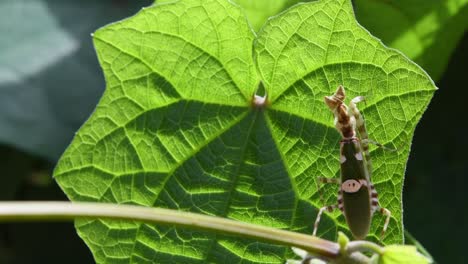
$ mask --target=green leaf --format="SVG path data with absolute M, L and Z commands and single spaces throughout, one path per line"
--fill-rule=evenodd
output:
M 400 245 L 393 245 L 385 247 L 384 252 L 379 258 L 379 264 L 400 264 L 404 263 L 421 264 L 427 264 L 431 262 L 428 259 L 416 251 L 416 247 L 412 246 Z
M 373 34 L 379 37 L 386 44 L 401 51 L 416 62 L 428 72 L 433 79 L 438 80 L 442 75 L 447 65 L 451 55 L 457 44 L 468 27 L 468 0 L 447 0 L 443 1 L 435 0 L 411 0 L 403 1 L 389 0 L 385 1 L 367 0 L 355 0 L 356 14 L 359 22 Z
M 384 46 L 356 23 L 350 2 L 331 0 L 298 5 L 269 21 L 256 38 L 239 6 L 224 0 L 184 0 L 151 6 L 131 18 L 100 29 L 94 35 L 94 43 L 106 77 L 107 88 L 94 113 L 80 130 L 55 169 L 55 178 L 71 200 L 122 203 L 169 208 L 226 217 L 233 219 L 311 234 L 318 208 L 323 207 L 316 185 L 318 176 L 337 177 L 339 173 L 338 146 L 339 136 L 323 97 L 332 93 L 340 83 L 346 87 L 350 98 L 359 95 L 367 96 L 367 103 L 360 106 L 366 118 L 370 136 L 375 140 L 402 149 L 396 153 L 373 148 L 374 172 L 373 177 L 383 205 L 392 211 L 393 216 L 384 243 L 401 243 L 403 239 L 401 193 L 404 170 L 414 129 L 435 90 L 434 84 L 424 71 L 401 54 Z M 283 263 L 292 253 L 289 249 L 248 240 L 166 227 L 101 220 L 80 220 L 76 224 L 79 233 L 91 249 L 98 263 L 238 263 Z M 346 231 L 345 219 L 336 212 L 324 215 L 318 233 L 324 237 L 334 240 L 338 230 Z M 261 80 L 269 98 L 265 105 L 253 106 L 254 94 Z M 374 219 L 370 236 L 375 239 L 383 225 L 384 217 L 377 214 Z M 328 186 L 326 193 L 327 203 L 336 203 L 336 186 Z

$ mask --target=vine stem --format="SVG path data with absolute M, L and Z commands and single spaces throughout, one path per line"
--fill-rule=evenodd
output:
M 340 258 L 340 249 L 338 244 L 312 236 L 253 224 L 245 223 L 224 218 L 166 209 L 144 207 L 140 206 L 97 203 L 81 202 L 14 202 L 0 202 L 0 222 L 39 221 L 70 221 L 79 218 L 99 218 L 115 220 L 123 220 L 138 221 L 155 224 L 173 225 L 200 230 L 239 236 L 287 246 L 300 248 L 317 255 L 332 259 Z
M 347 253 L 350 254 L 356 252 L 362 252 L 366 251 L 379 254 L 380 255 L 384 254 L 384 249 L 378 245 L 372 242 L 368 241 L 352 241 L 348 243 L 347 248 Z

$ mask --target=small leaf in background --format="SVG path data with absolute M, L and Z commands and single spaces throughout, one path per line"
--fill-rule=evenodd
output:
M 399 50 L 412 59 L 425 69 L 434 80 L 440 79 L 457 44 L 468 28 L 468 0 L 408 0 L 404 1 L 392 0 L 356 0 L 354 1 L 357 18 L 359 22 L 374 35 L 382 39 L 383 42 L 389 46 Z
M 401 243 L 403 239 L 401 203 L 401 191 L 405 166 L 414 129 L 436 88 L 424 71 L 399 53 L 386 47 L 356 23 L 350 1 L 324 0 L 296 6 L 270 20 L 256 37 L 240 7 L 226 0 L 183 0 L 157 4 L 140 12 L 133 17 L 98 30 L 94 35 L 94 43 L 106 78 L 107 88 L 94 113 L 77 134 L 55 169 L 55 178 L 72 201 L 97 201 L 169 208 L 218 216 L 311 234 L 313 224 L 319 208 L 325 205 L 320 199 L 316 185 L 317 177 L 339 177 L 339 136 L 323 97 L 332 94 L 340 83 L 347 88 L 349 98 L 360 95 L 367 97 L 367 103 L 361 105 L 372 139 L 393 147 L 401 147 L 401 151 L 388 153 L 382 149 L 371 149 L 375 168 L 373 178 L 383 206 L 389 208 L 393 215 L 384 243 Z M 146 224 L 99 220 L 80 220 L 75 223 L 79 233 L 91 249 L 98 263 L 132 262 L 137 263 L 282 263 L 293 254 L 288 248 L 252 241 L 170 227 L 158 227 Z M 337 212 L 323 216 L 318 235 L 335 240 L 338 229 L 347 232 L 343 216 Z M 268 96 L 268 104 L 252 108 L 252 100 L 261 80 Z M 376 213 L 369 237 L 375 240 L 383 227 L 384 217 Z M 336 189 L 331 185 L 325 189 L 327 203 L 336 203 Z
M 381 264 L 400 264 L 404 263 L 419 264 L 427 264 L 432 263 L 427 258 L 420 254 L 414 246 L 398 245 L 393 245 L 385 247 L 384 252 L 380 257 L 378 263 Z

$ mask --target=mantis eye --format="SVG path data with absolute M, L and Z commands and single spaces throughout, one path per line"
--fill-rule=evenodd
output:
M 342 183 L 341 187 L 344 192 L 349 193 L 353 193 L 358 192 L 362 185 L 360 182 L 353 179 L 349 179 L 351 180 L 346 180 L 346 181 Z

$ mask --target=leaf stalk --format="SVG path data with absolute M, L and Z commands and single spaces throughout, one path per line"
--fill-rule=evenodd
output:
M 224 218 L 166 209 L 145 207 L 141 206 L 83 202 L 55 202 L 50 201 L 42 202 L 23 202 L 13 201 L 11 202 L 0 202 L 0 222 L 39 221 L 69 221 L 81 218 L 95 218 L 117 220 L 122 220 L 139 221 L 152 224 L 171 225 L 199 230 L 226 234 L 244 237 L 287 246 L 301 248 L 311 253 L 331 259 L 340 257 L 339 244 L 309 235 L 308 235 L 252 224 L 237 221 Z

